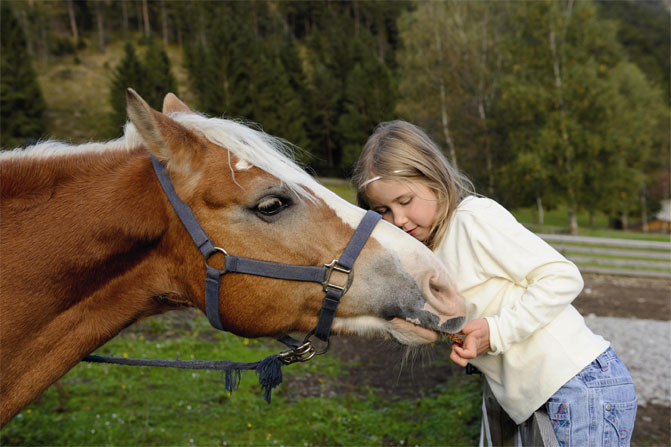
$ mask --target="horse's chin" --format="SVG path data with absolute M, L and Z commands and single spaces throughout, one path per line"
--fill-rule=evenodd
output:
M 399 318 L 394 318 L 390 321 L 374 317 L 355 317 L 351 318 L 336 318 L 333 325 L 334 333 L 356 335 L 368 337 L 375 336 L 391 336 L 403 345 L 414 346 L 427 344 L 435 342 L 438 338 L 438 333 L 432 330 L 424 328 L 409 321 Z
M 438 338 L 438 333 L 432 330 L 424 328 L 416 324 L 400 318 L 395 318 L 388 322 L 388 331 L 396 340 L 405 345 L 413 346 L 431 343 L 435 342 Z

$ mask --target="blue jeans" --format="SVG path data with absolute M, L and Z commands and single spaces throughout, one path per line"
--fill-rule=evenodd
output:
M 634 426 L 637 407 L 637 401 L 632 379 L 627 369 L 613 349 L 609 347 L 591 363 L 559 389 L 546 403 L 548 414 L 560 446 L 629 446 Z

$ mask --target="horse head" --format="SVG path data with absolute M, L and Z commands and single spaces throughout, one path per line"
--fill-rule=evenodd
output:
M 128 92 L 128 115 L 148 150 L 165 164 L 178 195 L 187 203 L 213 241 L 229 253 L 256 259 L 290 264 L 321 265 L 330 263 L 342 252 L 365 212 L 341 198 L 316 181 L 284 155 L 279 140 L 235 122 L 202 116 L 193 112 L 173 94 L 166 95 L 162 114 L 152 109 L 133 91 Z M 388 334 L 405 344 L 420 344 L 435 341 L 437 332 L 455 332 L 461 329 L 466 315 L 466 307 L 443 266 L 423 244 L 386 222 L 380 222 L 364 247 L 354 269 L 351 285 L 340 303 L 333 327 L 334 332 L 362 334 Z M 251 337 L 283 334 L 292 331 L 310 331 L 317 323 L 323 292 L 320 285 L 240 274 L 229 274 L 223 279 L 219 310 L 224 328 L 236 334 Z M 202 263 L 194 246 L 189 246 L 187 233 L 177 224 L 170 224 L 175 233 L 166 237 L 166 247 L 174 254 L 165 258 L 171 269 L 172 286 L 185 301 L 205 310 Z M 175 213 L 167 212 L 172 221 Z

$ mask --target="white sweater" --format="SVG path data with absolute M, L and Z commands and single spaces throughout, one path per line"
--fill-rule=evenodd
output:
M 499 403 L 518 425 L 526 420 L 564 384 L 592 361 L 609 346 L 609 342 L 589 330 L 580 314 L 571 304 L 583 288 L 583 280 L 576 266 L 523 226 L 504 208 L 493 200 L 471 196 L 462 201 L 452 216 L 445 237 L 435 252 L 447 267 L 464 298 L 475 306 L 469 319 L 486 317 L 490 330 L 491 353 L 478 356 L 470 362 L 482 371 Z

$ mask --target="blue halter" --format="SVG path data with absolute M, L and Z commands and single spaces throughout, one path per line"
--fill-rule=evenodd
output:
M 219 294 L 222 275 L 230 273 L 241 273 L 286 280 L 316 282 L 321 284 L 325 294 L 316 327 L 306 338 L 307 342 L 312 333 L 322 341 L 328 342 L 331 328 L 339 302 L 350 286 L 353 278 L 353 266 L 362 249 L 380 218 L 380 214 L 370 211 L 366 213 L 352 236 L 340 258 L 322 266 L 312 266 L 285 264 L 229 255 L 226 250 L 215 245 L 206 233 L 189 207 L 178 196 L 166 172 L 164 164 L 151 155 L 152 163 L 161 186 L 183 224 L 204 258 L 206 269 L 206 314 L 211 326 L 224 331 L 219 310 Z M 217 253 L 225 254 L 225 267 L 223 271 L 215 268 L 208 264 L 209 258 Z M 338 285 L 330 282 L 331 275 L 334 270 L 348 275 L 345 285 Z

